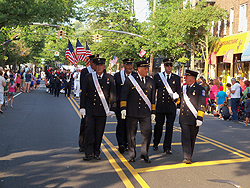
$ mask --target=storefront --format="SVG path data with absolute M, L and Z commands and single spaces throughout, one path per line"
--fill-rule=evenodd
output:
M 219 77 L 223 77 L 223 82 L 226 83 L 231 82 L 231 77 L 236 77 L 234 78 L 240 79 L 240 77 L 244 77 L 246 75 L 247 79 L 249 79 L 250 77 L 250 71 L 249 73 L 250 65 L 250 46 L 249 46 L 250 32 L 244 32 L 246 33 L 237 34 L 221 38 L 216 47 L 214 51 L 211 55 L 210 68 L 209 70 L 211 79 L 212 78 Z M 245 52 L 248 48 L 249 48 L 249 51 Z

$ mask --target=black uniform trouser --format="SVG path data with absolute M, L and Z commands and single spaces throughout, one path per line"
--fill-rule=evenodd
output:
M 126 119 L 121 119 L 121 112 L 122 111 L 118 110 L 114 113 L 116 113 L 117 122 L 116 131 L 116 139 L 117 137 L 118 146 L 119 146 L 123 145 L 126 149 L 127 145 L 127 139 L 126 124 Z
M 166 116 L 166 129 L 165 136 L 163 144 L 163 147 L 164 151 L 168 149 L 171 149 L 172 138 L 173 132 L 173 127 L 176 114 L 176 111 L 173 112 L 175 113 L 156 113 L 156 123 L 154 127 L 154 138 L 153 143 L 154 141 L 154 146 L 155 144 L 157 147 L 160 142 L 162 135 L 164 121 Z
M 104 131 L 106 123 L 106 120 L 107 116 L 100 116 L 86 115 L 86 119 L 85 142 L 85 155 L 87 156 L 92 154 L 93 152 L 94 154 L 95 155 L 100 155 L 100 148 Z
M 61 85 L 61 83 L 55 83 L 55 87 L 54 96 L 60 97 L 59 96 Z
M 85 146 L 84 145 L 85 131 L 86 127 L 85 129 L 86 123 L 86 118 L 85 117 L 81 119 L 80 128 L 80 130 L 78 142 L 80 148 L 84 148 Z
M 152 128 L 151 121 L 151 117 L 150 115 L 142 118 L 126 117 L 126 121 L 127 135 L 128 145 L 129 157 L 131 158 L 135 158 L 136 156 L 136 141 L 135 139 L 137 131 L 138 124 L 138 120 L 139 122 L 142 138 L 141 151 L 141 155 L 146 156 L 148 156 L 148 151 L 152 135 Z
M 195 143 L 196 137 L 198 133 L 199 129 L 200 128 L 193 125 L 185 125 L 181 124 L 181 134 L 182 146 L 184 157 L 184 158 L 191 159 L 193 154 Z
M 49 90 L 51 95 L 55 94 L 54 93 L 55 83 L 51 82 L 53 83 L 50 83 Z
M 71 97 L 70 96 L 71 92 L 72 82 L 65 82 L 65 96 Z

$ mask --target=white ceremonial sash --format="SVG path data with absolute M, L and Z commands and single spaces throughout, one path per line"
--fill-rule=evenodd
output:
M 90 67 L 92 66 L 88 66 L 87 69 L 89 73 L 91 73 L 95 71 Z
M 143 99 L 146 103 L 148 106 L 151 112 L 151 103 L 147 96 L 146 96 L 144 92 L 141 88 L 137 81 L 136 81 L 132 75 L 129 75 L 128 77 L 138 92 Z
M 93 72 L 92 75 L 93 80 L 97 91 L 102 103 L 107 116 L 111 116 L 115 114 L 114 112 L 110 111 L 109 112 L 109 108 L 103 92 L 98 81 L 97 77 L 96 72 Z
M 197 117 L 197 111 L 193 105 L 190 101 L 186 93 L 186 91 L 187 85 L 184 85 L 183 88 L 183 94 L 184 100 L 190 110 L 193 114 L 196 119 Z
M 172 99 L 173 97 L 173 92 L 167 81 L 167 80 L 163 73 L 161 72 L 162 73 L 158 73 L 164 84 L 168 92 L 171 97 Z
M 125 79 L 125 74 L 123 69 L 121 72 L 120 70 L 120 73 L 122 84 L 124 84 L 126 77 Z

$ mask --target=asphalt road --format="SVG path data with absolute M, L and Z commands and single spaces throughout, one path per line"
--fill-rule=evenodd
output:
M 250 127 L 244 127 L 243 124 L 219 120 L 214 117 L 206 115 L 204 123 L 201 127 L 196 143 L 193 159 L 193 163 L 189 165 L 182 163 L 183 157 L 181 144 L 180 129 L 177 118 L 175 124 L 173 138 L 172 155 L 168 155 L 164 154 L 161 144 L 158 151 L 153 151 L 152 145 L 149 150 L 149 156 L 153 163 L 147 164 L 139 158 L 140 154 L 141 135 L 138 130 L 137 137 L 137 157 L 135 163 L 127 163 L 128 153 L 126 152 L 122 156 L 117 149 L 117 143 L 115 134 L 116 122 L 116 117 L 108 118 L 103 139 L 102 146 L 101 160 L 82 161 L 83 153 L 78 152 L 78 138 L 80 122 L 79 105 L 79 100 L 71 96 L 69 99 L 62 94 L 58 98 L 46 93 L 44 87 L 40 90 L 35 90 L 28 94 L 24 93 L 20 94 L 14 98 L 13 108 L 3 109 L 4 114 L 0 114 L 0 188 L 47 187 L 121 187 L 151 187 L 155 188 L 168 187 L 172 188 L 181 187 L 223 187 L 249 187 L 250 179 Z

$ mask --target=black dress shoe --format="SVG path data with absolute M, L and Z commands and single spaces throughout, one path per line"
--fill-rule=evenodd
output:
M 167 154 L 172 154 L 172 150 L 168 149 L 163 152 Z
M 135 158 L 129 158 L 128 161 L 131 162 L 135 162 Z
M 120 153 L 124 153 L 125 151 L 125 146 L 124 145 L 120 145 L 119 147 L 119 151 Z
M 99 155 L 95 155 L 94 158 L 97 160 L 101 160 L 101 157 Z
M 83 156 L 83 160 L 88 161 L 92 159 L 92 155 L 88 155 L 84 157 Z
M 153 148 L 154 151 L 157 151 L 158 150 L 158 146 L 154 145 Z
M 141 155 L 141 158 L 144 159 L 145 162 L 147 163 L 151 163 L 151 161 L 148 156 Z
M 183 163 L 189 164 L 193 163 L 191 161 L 191 159 L 184 158 Z
M 84 148 L 80 147 L 79 150 L 79 152 L 84 152 Z

